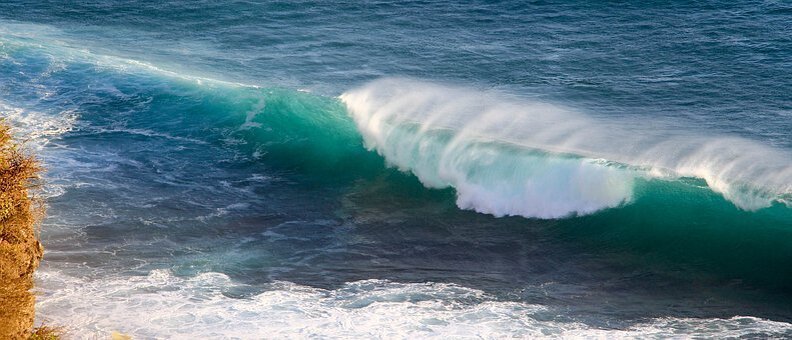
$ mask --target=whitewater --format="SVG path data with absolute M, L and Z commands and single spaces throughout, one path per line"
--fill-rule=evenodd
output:
M 618 206 L 631 200 L 633 183 L 636 177 L 680 178 L 689 177 L 704 179 L 712 190 L 722 194 L 740 208 L 752 210 L 771 206 L 773 202 L 785 200 L 792 192 L 792 154 L 743 139 L 714 136 L 701 136 L 689 131 L 672 130 L 654 122 L 598 122 L 573 111 L 539 102 L 511 102 L 469 90 L 445 87 L 408 80 L 384 79 L 343 94 L 341 98 L 352 113 L 368 147 L 376 150 L 390 163 L 414 173 L 427 186 L 437 188 L 452 186 L 458 190 L 458 206 L 497 216 L 516 215 L 527 217 L 556 218 L 574 214 L 584 214 Z
M 204 3 L 126 4 L 118 1 L 63 6 L 24 1 L 0 3 L 0 114 L 47 166 L 46 185 L 36 193 L 47 200 L 48 215 L 40 231 L 46 254 L 37 278 L 37 322 L 66 326 L 66 338 L 106 338 L 115 331 L 138 338 L 550 338 L 787 337 L 792 336 L 792 265 L 792 123 L 790 108 L 788 9 L 784 4 L 626 5 L 619 14 L 604 4 L 448 3 Z

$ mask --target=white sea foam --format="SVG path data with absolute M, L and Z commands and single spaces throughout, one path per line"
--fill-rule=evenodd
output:
M 571 109 L 543 103 L 512 99 L 468 89 L 399 78 L 384 78 L 345 93 L 340 98 L 346 104 L 368 147 L 380 153 L 393 165 L 413 173 L 428 187 L 454 187 L 458 193 L 460 207 L 497 215 L 520 215 L 528 217 L 552 218 L 575 214 L 584 214 L 628 202 L 632 196 L 633 179 L 640 176 L 693 177 L 704 179 L 710 188 L 743 209 L 753 210 L 769 206 L 792 192 L 792 155 L 787 151 L 775 149 L 744 138 L 700 135 L 693 132 L 661 127 L 659 122 L 635 122 L 595 120 Z
M 452 284 L 430 283 L 398 283 L 380 280 L 368 280 L 348 283 L 337 289 L 321 289 L 284 282 L 275 282 L 265 292 L 246 298 L 233 298 L 227 293 L 243 286 L 219 273 L 206 273 L 190 278 L 177 277 L 165 270 L 154 270 L 147 276 L 108 278 L 93 280 L 76 278 L 45 269 L 37 273 L 37 285 L 42 294 L 37 305 L 38 320 L 67 326 L 67 339 L 105 339 L 115 330 L 142 339 L 285 338 L 485 338 L 489 339 L 512 337 L 526 338 L 563 337 L 598 338 L 656 338 L 702 336 L 719 338 L 749 334 L 759 334 L 780 336 L 792 333 L 792 325 L 749 317 L 737 317 L 725 319 L 659 318 L 621 330 L 592 328 L 583 323 L 547 320 L 551 310 L 544 306 L 517 302 L 500 301 L 482 291 Z
M 44 145 L 51 139 L 72 130 L 78 117 L 77 113 L 73 111 L 66 111 L 55 114 L 48 114 L 31 110 L 15 107 L 0 100 L 0 116 L 8 121 L 13 128 L 13 132 L 17 135 L 20 140 L 34 143 L 34 147 L 40 147 Z
M 25 147 L 35 149 L 39 152 L 36 156 L 45 163 L 45 168 L 52 163 L 61 163 L 65 160 L 52 153 L 42 154 L 42 149 L 56 137 L 73 130 L 79 115 L 73 111 L 65 111 L 58 114 L 50 114 L 14 107 L 0 100 L 0 117 L 6 120 L 12 128 L 12 132 L 18 140 L 23 141 Z M 64 183 L 56 183 L 49 177 L 49 173 L 45 173 L 45 185 L 37 190 L 37 194 L 44 198 L 49 198 L 59 196 L 65 193 Z

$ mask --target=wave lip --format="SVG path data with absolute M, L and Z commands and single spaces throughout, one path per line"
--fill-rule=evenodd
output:
M 452 187 L 457 190 L 459 207 L 499 216 L 518 215 L 527 217 L 552 218 L 592 213 L 602 209 L 616 207 L 632 200 L 634 181 L 638 178 L 668 178 L 692 177 L 704 179 L 708 186 L 741 209 L 755 210 L 769 206 L 792 193 L 792 155 L 743 138 L 698 135 L 690 131 L 655 128 L 659 124 L 618 121 L 600 121 L 563 107 L 537 102 L 511 100 L 469 89 L 445 86 L 403 78 L 384 78 L 347 92 L 340 96 L 356 123 L 368 148 L 375 150 L 392 165 L 415 174 L 426 186 L 435 188 Z

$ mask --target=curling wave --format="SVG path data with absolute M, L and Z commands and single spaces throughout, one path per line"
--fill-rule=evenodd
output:
M 629 202 L 633 194 L 633 183 L 638 177 L 646 179 L 692 177 L 703 179 L 710 188 L 744 210 L 755 210 L 771 206 L 774 201 L 786 202 L 792 190 L 792 155 L 743 138 L 695 135 L 691 132 L 652 128 L 641 130 L 640 124 L 628 129 L 628 122 L 599 121 L 569 109 L 549 104 L 511 100 L 472 90 L 400 78 L 385 78 L 344 93 L 341 97 L 354 119 L 367 147 L 377 151 L 392 165 L 414 174 L 429 188 L 453 187 L 457 190 L 459 207 L 499 216 L 518 215 L 527 217 L 554 218 L 577 214 L 585 214 Z
M 458 207 L 499 216 L 515 215 L 548 219 L 587 214 L 628 204 L 636 200 L 636 184 L 642 181 L 673 181 L 687 177 L 702 179 L 708 188 L 744 210 L 753 211 L 779 203 L 789 205 L 792 192 L 792 156 L 788 150 L 776 149 L 748 139 L 695 133 L 691 130 L 658 127 L 660 122 L 636 122 L 625 119 L 596 119 L 566 107 L 533 101 L 510 99 L 502 95 L 404 78 L 383 78 L 343 93 L 339 99 L 304 92 L 227 82 L 173 72 L 130 59 L 104 56 L 50 41 L 52 33 L 33 39 L 9 34 L 1 39 L 6 60 L 26 59 L 26 63 L 9 62 L 11 68 L 28 75 L 44 71 L 21 86 L 37 88 L 44 94 L 67 90 L 71 97 L 59 104 L 70 109 L 59 114 L 37 115 L 27 112 L 2 109 L 4 116 L 28 118 L 42 116 L 61 118 L 58 127 L 73 126 L 81 110 L 79 103 L 107 102 L 133 106 L 139 126 L 112 125 L 95 132 L 121 131 L 217 144 L 238 150 L 269 165 L 308 170 L 317 178 L 339 179 L 372 176 L 382 172 L 382 158 L 390 165 L 413 174 L 428 188 L 454 188 Z M 166 98 L 186 98 L 196 104 L 188 111 Z M 45 137 L 52 133 L 45 129 L 38 133 Z M 99 114 L 88 114 L 85 119 L 99 118 Z M 129 94 L 118 88 L 135 88 Z M 55 94 L 47 102 L 61 100 Z M 365 150 L 374 150 L 383 158 Z M 48 44 L 36 43 L 43 38 Z

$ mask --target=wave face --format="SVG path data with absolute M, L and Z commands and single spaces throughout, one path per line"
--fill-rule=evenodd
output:
M 457 190 L 459 207 L 499 216 L 516 215 L 528 217 L 555 218 L 578 214 L 587 214 L 606 208 L 616 207 L 631 200 L 635 178 L 668 178 L 693 177 L 705 180 L 708 186 L 742 209 L 754 210 L 771 206 L 773 202 L 787 199 L 792 191 L 792 155 L 745 139 L 731 137 L 701 136 L 689 131 L 670 130 L 647 121 L 631 127 L 631 122 L 598 121 L 568 109 L 542 103 L 512 100 L 467 89 L 450 87 L 404 79 L 382 79 L 343 94 L 341 98 L 349 109 L 369 148 L 375 150 L 396 167 L 414 174 L 426 185 L 433 188 L 452 187 Z

